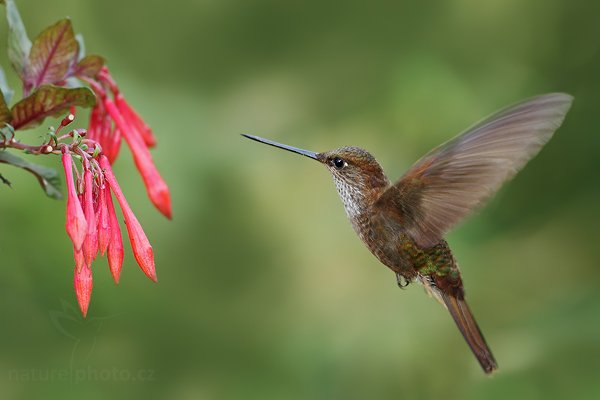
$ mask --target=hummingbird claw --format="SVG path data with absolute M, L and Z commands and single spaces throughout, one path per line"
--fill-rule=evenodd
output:
M 397 284 L 399 288 L 404 290 L 411 282 L 411 281 L 399 273 L 396 273 Z

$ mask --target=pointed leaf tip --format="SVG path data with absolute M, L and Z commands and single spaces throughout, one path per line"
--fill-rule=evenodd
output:
M 29 57 L 29 65 L 26 69 L 26 80 L 25 84 L 27 91 L 45 84 L 49 84 L 56 83 L 65 79 L 70 71 L 77 62 L 79 47 L 69 19 L 64 19 L 59 21 L 55 24 L 47 28 L 37 36 L 32 45 Z
M 75 69 L 74 74 L 75 76 L 92 78 L 96 78 L 96 77 L 104 65 L 106 60 L 102 57 L 97 55 L 88 55 L 79 61 Z

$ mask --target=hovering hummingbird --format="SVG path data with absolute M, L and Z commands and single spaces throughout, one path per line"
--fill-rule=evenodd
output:
M 301 149 L 251 135 L 242 135 L 250 139 L 306 156 L 323 164 L 330 171 L 349 219 L 356 233 L 377 259 L 395 273 L 398 285 L 403 287 L 416 280 L 422 284 L 428 293 L 446 307 L 484 371 L 490 373 L 497 369 L 497 364 L 466 302 L 460 271 L 444 234 L 497 191 L 504 182 L 516 174 L 549 140 L 561 124 L 574 98 L 564 93 L 551 93 L 529 99 L 493 114 L 427 154 L 414 164 L 408 172 L 392 185 L 380 165 L 370 153 L 358 147 L 343 147 L 330 151 L 318 153 Z

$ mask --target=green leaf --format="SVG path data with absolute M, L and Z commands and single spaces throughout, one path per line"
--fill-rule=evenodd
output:
M 0 123 L 4 124 L 5 123 L 10 123 L 12 118 L 12 115 L 5 101 L 2 91 L 0 91 Z
M 33 43 L 29 57 L 29 66 L 27 69 L 27 78 L 25 84 L 25 90 L 27 94 L 31 90 L 44 84 L 55 84 L 65 79 L 77 62 L 79 47 L 69 19 L 64 19 L 47 28 L 37 36 Z
M 12 0 L 2 0 L 6 7 L 6 16 L 9 29 L 8 36 L 8 53 L 11 64 L 22 80 L 24 80 L 26 76 L 26 69 L 28 65 L 28 59 L 32 45 L 20 16 L 16 6 Z
M 85 57 L 78 63 L 74 74 L 77 76 L 95 78 L 98 73 L 105 64 L 105 60 L 103 57 L 96 55 L 90 55 Z
M 92 107 L 95 103 L 95 95 L 90 89 L 85 87 L 75 88 L 64 88 L 51 85 L 45 85 L 40 87 L 30 95 L 17 103 L 12 108 L 12 125 L 15 130 L 32 128 L 41 124 L 46 117 L 51 116 L 58 116 L 66 112 L 70 106 L 87 107 Z
M 35 175 L 46 194 L 50 197 L 56 199 L 62 199 L 62 194 L 60 188 L 60 181 L 58 173 L 54 169 L 34 164 L 27 161 L 7 151 L 0 151 L 0 163 L 4 163 L 24 169 Z
M 2 67 L 0 65 L 0 90 L 4 96 L 4 98 L 7 104 L 11 104 L 10 103 L 14 94 L 14 92 L 8 85 L 4 71 Z

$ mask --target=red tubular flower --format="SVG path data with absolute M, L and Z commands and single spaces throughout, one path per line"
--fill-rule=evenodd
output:
M 81 249 L 78 250 L 74 248 L 74 257 L 76 270 L 79 271 L 86 265 L 85 260 L 85 258 L 83 254 L 83 250 Z
M 135 258 L 144 273 L 151 279 L 156 282 L 157 280 L 154 259 L 153 250 L 139 222 L 130 208 L 123 194 L 113 173 L 109 162 L 106 156 L 102 155 L 99 158 L 100 165 L 104 172 L 104 176 L 116 198 L 123 212 L 126 226 Z
M 102 102 L 99 100 L 90 113 L 90 118 L 87 136 L 87 138 L 94 140 L 100 144 L 102 148 L 102 152 L 107 156 L 112 165 L 115 160 L 119 152 L 121 143 L 121 136 L 119 131 L 113 123 L 111 117 L 107 113 L 105 108 Z
M 122 95 L 119 92 L 115 97 L 115 103 L 121 114 L 138 133 L 143 140 L 147 147 L 151 148 L 155 146 L 157 142 L 153 134 L 151 129 L 143 120 L 135 110 L 127 103 Z
M 82 269 L 75 267 L 74 272 L 74 286 L 76 294 L 77 300 L 84 318 L 86 316 L 91 296 L 92 289 L 93 285 L 92 278 L 92 274 L 91 270 L 87 265 L 83 265 Z
M 101 255 L 104 255 L 109 245 L 111 237 L 111 232 L 110 217 L 107 205 L 106 195 L 110 196 L 110 192 L 107 185 L 103 185 L 103 186 L 99 188 L 98 197 L 98 214 L 97 218 L 98 226 L 97 228 L 98 232 L 98 249 Z
M 172 215 L 170 193 L 168 187 L 160 175 L 154 164 L 150 153 L 144 142 L 139 136 L 136 130 L 132 128 L 121 114 L 113 101 L 105 97 L 104 104 L 108 112 L 130 147 L 136 166 L 142 177 L 147 190 L 148 195 L 152 202 L 159 211 L 168 218 L 171 219 Z
M 84 318 L 87 314 L 93 285 L 92 263 L 99 253 L 107 256 L 113 280 L 118 284 L 124 258 L 123 239 L 114 206 L 113 193 L 122 209 L 128 234 L 136 261 L 150 279 L 157 281 L 153 249 L 146 235 L 124 196 L 111 168 L 119 153 L 123 137 L 131 149 L 135 164 L 141 175 L 149 197 L 156 208 L 168 218 L 172 215 L 170 191 L 155 166 L 149 149 L 157 144 L 151 129 L 121 94 L 107 67 L 104 58 L 98 55 L 84 55 L 76 42 L 82 42 L 75 35 L 70 21 L 66 18 L 45 29 L 32 42 L 25 36 L 20 15 L 15 6 L 7 0 L 0 0 L 0 3 L 7 3 L 9 23 L 13 29 L 9 33 L 11 43 L 10 56 L 17 54 L 16 71 L 23 89 L 23 98 L 9 111 L 0 90 L 0 150 L 21 151 L 35 155 L 60 154 L 67 188 L 65 229 L 72 243 L 74 263 L 73 283 L 78 303 Z M 27 166 L 18 158 L 7 153 L 1 161 L 30 170 L 40 181 L 46 194 L 51 197 L 61 197 L 49 170 L 35 165 Z M 41 125 L 49 116 L 59 117 L 60 124 L 48 128 L 47 136 L 38 145 L 14 140 L 15 132 Z M 92 107 L 88 130 L 72 126 L 78 109 Z M 10 186 L 10 182 L 0 175 L 0 181 Z
M 108 250 L 107 254 L 110 270 L 114 280 L 118 284 L 124 256 L 124 252 L 121 232 L 117 216 L 116 216 L 111 194 L 108 186 L 106 186 L 105 193 L 105 200 L 109 218 L 110 228 L 110 240 L 108 246 Z
M 101 124 L 104 112 L 101 106 L 101 103 L 97 103 L 93 108 L 90 114 L 90 119 L 87 131 L 87 138 L 95 140 L 99 142 L 101 131 Z
M 107 125 L 106 130 L 108 138 L 107 137 L 106 143 L 109 148 L 108 154 L 106 154 L 111 164 L 115 161 L 119 153 L 121 145 L 121 134 L 119 129 L 115 126 L 113 126 L 110 117 L 107 115 L 105 120 Z
M 72 159 L 71 155 L 66 148 L 63 148 L 62 161 L 65 174 L 65 179 L 67 186 L 66 228 L 66 230 L 76 250 L 81 250 L 84 241 L 88 231 L 87 223 L 77 193 L 73 179 L 72 164 Z
M 93 190 L 93 178 L 92 173 L 87 167 L 84 172 L 84 208 L 85 218 L 87 222 L 87 234 L 84 243 L 83 248 L 86 264 L 90 266 L 98 251 L 98 237 L 96 216 L 94 211 Z

